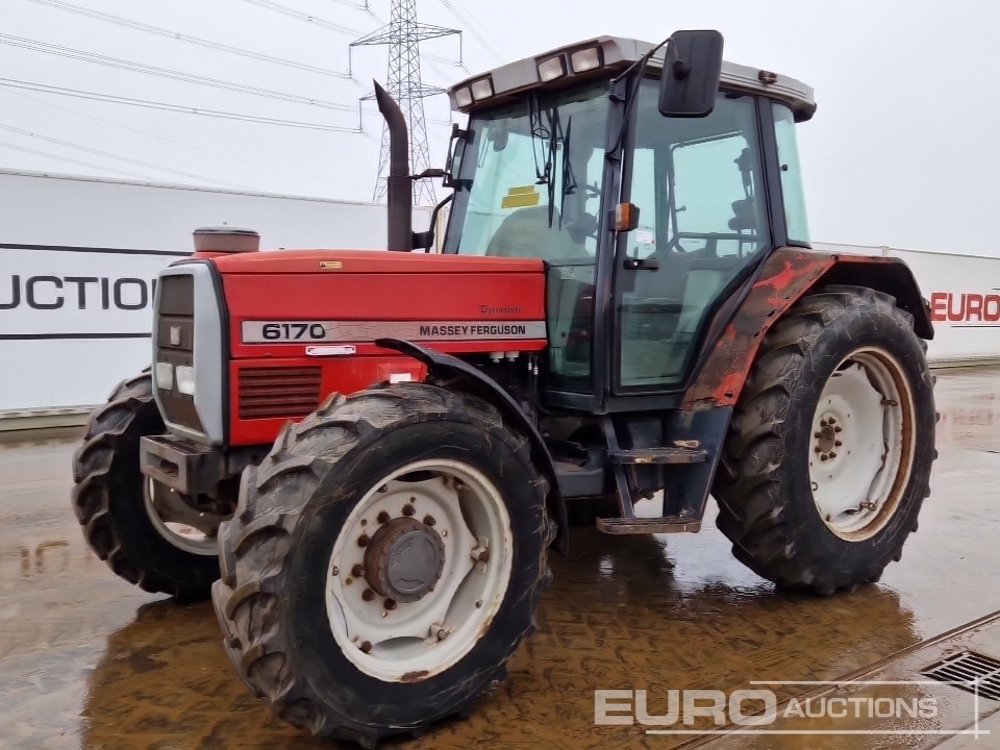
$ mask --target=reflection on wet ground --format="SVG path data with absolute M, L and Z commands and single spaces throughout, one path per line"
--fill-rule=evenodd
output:
M 1000 466 L 998 372 L 975 371 L 939 376 L 940 458 L 919 533 L 906 546 L 903 562 L 889 567 L 882 584 L 826 600 L 781 595 L 736 562 L 711 521 L 699 535 L 618 539 L 584 529 L 574 535 L 570 557 L 553 561 L 557 582 L 542 600 L 538 633 L 520 648 L 510 664 L 510 680 L 481 702 L 469 719 L 444 725 L 406 747 L 671 747 L 701 741 L 682 737 L 645 737 L 637 727 L 593 727 L 595 689 L 648 689 L 650 696 L 665 696 L 670 688 L 744 688 L 750 679 L 821 680 L 844 676 L 1000 608 L 995 572 L 998 517 L 993 499 Z M 333 747 L 333 743 L 307 738 L 277 721 L 242 685 L 222 652 L 219 633 L 209 604 L 181 606 L 138 591 L 117 579 L 86 550 L 68 504 L 69 464 L 75 440 L 0 443 L 0 493 L 4 517 L 0 535 L 0 748 L 199 750 Z M 875 747 L 870 740 L 766 744 L 732 737 L 717 747 Z M 922 747 L 898 738 L 884 747 Z M 778 687 L 779 698 L 793 695 L 798 687 Z

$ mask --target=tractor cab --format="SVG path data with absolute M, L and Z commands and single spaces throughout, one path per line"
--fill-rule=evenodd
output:
M 702 88 L 697 107 L 662 113 L 661 98 L 677 81 L 650 43 L 604 36 L 502 67 L 458 84 L 449 91 L 454 108 L 469 115 L 468 126 L 455 131 L 449 177 L 455 192 L 443 248 L 445 254 L 538 257 L 547 263 L 548 401 L 556 405 L 591 410 L 627 396 L 680 390 L 691 373 L 706 322 L 732 289 L 776 246 L 809 245 L 794 124 L 810 118 L 816 108 L 810 87 L 767 71 L 721 63 L 721 39 L 713 32 L 684 32 L 672 41 L 691 69 L 681 82 Z

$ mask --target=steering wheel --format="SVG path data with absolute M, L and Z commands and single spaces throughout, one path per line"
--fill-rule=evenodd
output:
M 756 241 L 757 235 L 748 235 L 732 232 L 721 233 L 717 232 L 678 232 L 669 240 L 664 251 L 668 253 L 672 250 L 682 253 L 690 252 L 680 245 L 680 241 L 686 239 L 698 239 L 703 241 L 708 245 L 716 245 L 720 241 Z

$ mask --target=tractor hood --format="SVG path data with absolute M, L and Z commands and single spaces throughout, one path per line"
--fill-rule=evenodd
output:
M 210 257 L 222 274 L 316 274 L 328 277 L 340 274 L 372 273 L 376 274 L 391 273 L 422 274 L 429 273 L 543 273 L 543 264 L 539 259 L 393 252 L 373 250 L 332 250 L 310 249 L 244 253 L 202 253 L 195 257 Z
M 373 342 L 382 337 L 401 338 L 451 352 L 537 351 L 545 346 L 545 270 L 543 262 L 533 259 L 418 254 L 377 251 L 309 250 L 228 254 L 206 257 L 219 270 L 229 323 L 230 354 L 235 359 L 337 356 L 338 351 L 351 351 L 360 356 L 378 353 Z

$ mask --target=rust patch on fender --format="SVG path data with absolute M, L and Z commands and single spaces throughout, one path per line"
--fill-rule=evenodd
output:
M 766 261 L 759 277 L 718 340 L 695 380 L 686 391 L 681 408 L 688 409 L 733 405 L 737 401 L 758 349 L 767 331 L 782 314 L 829 269 L 837 262 L 837 256 L 827 253 L 789 248 L 779 248 Z

